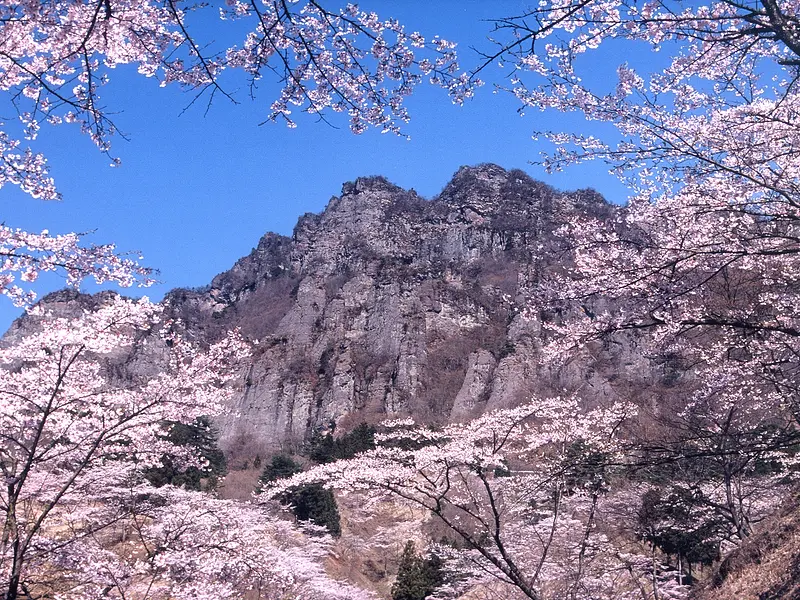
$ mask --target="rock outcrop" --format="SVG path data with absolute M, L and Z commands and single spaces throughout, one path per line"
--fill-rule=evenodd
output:
M 559 268 L 563 243 L 553 234 L 575 210 L 610 216 L 616 209 L 591 190 L 561 193 L 519 171 L 507 171 L 493 164 L 461 168 L 438 196 L 429 201 L 378 176 L 347 183 L 322 213 L 301 216 L 291 238 L 267 233 L 252 253 L 215 278 L 207 290 L 174 290 L 164 300 L 193 335 L 212 339 L 234 325 L 260 342 L 258 354 L 247 374 L 245 390 L 222 428 L 227 445 L 244 438 L 266 446 L 300 444 L 313 429 L 410 414 L 423 421 L 464 420 L 487 409 L 511 405 L 555 385 L 575 387 L 579 382 L 563 381 L 563 374 L 544 373 L 538 365 L 542 314 L 530 315 L 528 292 L 545 270 Z
M 541 365 L 540 350 L 547 334 L 543 321 L 561 318 L 557 308 L 531 310 L 531 295 L 541 277 L 564 266 L 568 241 L 554 233 L 576 213 L 611 218 L 619 210 L 593 191 L 559 192 L 519 171 L 488 164 L 461 168 L 438 196 L 429 201 L 380 177 L 362 178 L 344 185 L 340 196 L 332 198 L 322 213 L 301 216 L 291 238 L 267 233 L 254 250 L 202 289 L 174 289 L 162 301 L 192 339 L 210 343 L 234 326 L 259 344 L 244 378 L 243 392 L 220 425 L 223 446 L 232 454 L 297 448 L 315 431 L 336 425 L 345 430 L 361 421 L 376 422 L 388 416 L 412 415 L 421 422 L 464 421 L 486 410 L 514 405 L 533 395 L 580 389 L 596 400 L 613 395 L 626 378 L 611 374 L 630 374 L 640 388 L 643 378 L 659 378 L 652 365 L 623 343 L 602 350 L 593 363 L 567 365 L 554 371 Z M 42 300 L 64 314 L 102 301 L 103 295 L 89 296 L 62 290 Z M 34 323 L 21 318 L 6 335 L 6 340 L 21 335 Z

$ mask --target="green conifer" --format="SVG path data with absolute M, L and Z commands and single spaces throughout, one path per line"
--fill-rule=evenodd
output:
M 414 542 L 409 540 L 406 544 L 402 553 L 397 576 L 391 590 L 392 600 L 423 600 L 433 593 L 442 582 L 441 561 L 438 557 L 434 555 L 426 559 L 419 556 L 416 552 Z

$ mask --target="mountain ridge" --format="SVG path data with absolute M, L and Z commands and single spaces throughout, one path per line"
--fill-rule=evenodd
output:
M 377 175 L 345 183 L 321 213 L 301 215 L 291 237 L 266 233 L 249 255 L 238 260 L 231 269 L 216 276 L 207 291 L 173 290 L 164 299 L 172 315 L 180 318 L 192 335 L 212 339 L 233 326 L 264 342 L 258 358 L 246 377 L 249 384 L 233 411 L 236 417 L 222 423 L 223 439 L 229 448 L 299 446 L 315 430 L 336 424 L 345 428 L 358 420 L 377 421 L 388 415 L 412 414 L 424 422 L 466 419 L 488 409 L 513 405 L 529 395 L 533 388 L 554 388 L 553 375 L 542 376 L 538 355 L 542 335 L 540 319 L 526 316 L 527 294 L 545 269 L 559 268 L 564 242 L 553 233 L 576 211 L 611 217 L 618 209 L 593 190 L 560 192 L 520 171 L 486 164 L 460 168 L 438 196 L 428 200 Z M 560 373 L 559 387 L 578 375 Z
M 267 232 L 251 251 L 201 289 L 174 289 L 164 297 L 165 314 L 183 334 L 202 344 L 214 341 L 235 327 L 257 344 L 229 413 L 218 421 L 222 444 L 233 470 L 279 452 L 298 452 L 316 433 L 348 431 L 360 423 L 376 424 L 387 417 L 412 416 L 420 423 L 465 422 L 487 411 L 517 406 L 529 399 L 554 395 L 577 396 L 581 410 L 625 400 L 634 403 L 643 414 L 629 432 L 634 439 L 668 427 L 670 412 L 681 409 L 694 388 L 692 368 L 673 352 L 643 351 L 633 330 L 588 343 L 576 359 L 558 364 L 543 359 L 542 350 L 553 337 L 551 324 L 612 308 L 602 299 L 576 307 L 532 303 L 539 283 L 569 270 L 570 238 L 566 230 L 583 216 L 619 220 L 625 209 L 608 203 L 593 189 L 561 192 L 520 172 L 486 164 L 460 168 L 439 195 L 428 200 L 377 175 L 345 183 L 321 213 L 301 215 L 291 237 Z M 794 597 L 798 588 L 796 551 L 798 495 L 787 496 L 784 508 L 762 523 L 755 535 L 704 574 L 690 598 L 720 600 L 731 597 Z M 65 289 L 41 300 L 66 316 L 99 305 L 112 291 L 89 296 Z M 115 357 L 121 372 L 157 368 L 157 351 L 134 358 Z M 16 321 L 5 340 L 41 325 L 30 317 Z M 640 509 L 633 517 L 632 540 L 643 546 Z M 647 480 L 634 469 L 634 479 L 620 484 L 621 494 Z M 770 589 L 750 583 L 768 572 Z M 650 481 L 659 499 L 668 481 Z
M 201 289 L 173 289 L 163 298 L 166 311 L 192 339 L 211 343 L 233 327 L 261 343 L 244 379 L 244 390 L 220 425 L 223 445 L 230 454 L 247 456 L 301 446 L 316 430 L 338 426 L 345 429 L 361 421 L 376 422 L 393 415 L 412 415 L 424 423 L 464 420 L 491 409 L 512 406 L 532 395 L 591 385 L 599 397 L 616 394 L 592 365 L 570 365 L 556 371 L 541 364 L 539 353 L 544 337 L 542 320 L 559 318 L 557 312 L 530 314 L 527 297 L 545 271 L 562 268 L 566 241 L 554 233 L 578 212 L 612 218 L 619 209 L 590 189 L 562 193 L 518 170 L 509 170 L 490 163 L 460 168 L 437 196 L 428 200 L 377 175 L 344 183 L 340 195 L 332 197 L 322 212 L 301 215 L 291 237 L 267 232 L 249 253 Z M 82 303 L 80 294 L 64 291 L 47 296 L 41 302 L 64 307 Z M 617 348 L 621 368 L 634 372 L 643 363 L 625 348 Z

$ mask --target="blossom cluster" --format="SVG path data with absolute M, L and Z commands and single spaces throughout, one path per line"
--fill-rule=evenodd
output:
M 76 286 L 88 276 L 98 283 L 113 282 L 123 287 L 129 287 L 135 284 L 146 286 L 152 283 L 151 270 L 141 266 L 133 259 L 118 253 L 113 244 L 84 246 L 80 244 L 82 236 L 78 234 L 51 235 L 47 230 L 37 234 L 0 225 L 0 293 L 8 297 L 18 306 L 31 305 L 36 296 L 28 286 L 37 280 L 40 274 L 60 270 L 65 273 L 67 285 Z
M 110 79 L 111 70 L 122 65 L 135 65 L 142 76 L 158 78 L 162 85 L 177 84 L 202 94 L 231 96 L 219 82 L 225 70 L 242 70 L 250 80 L 252 90 L 265 76 L 276 74 L 281 89 L 266 118 L 294 126 L 293 107 L 318 115 L 330 110 L 348 114 L 352 131 L 360 133 L 371 127 L 396 134 L 409 117 L 404 102 L 418 84 L 426 81 L 445 88 L 455 103 L 462 103 L 480 82 L 460 71 L 453 43 L 438 37 L 426 38 L 417 32 L 408 32 L 395 19 L 383 19 L 352 4 L 332 10 L 315 1 L 275 3 L 264 0 L 249 2 L 232 0 L 219 10 L 221 37 L 238 36 L 243 22 L 249 30 L 242 43 L 216 49 L 212 42 L 194 36 L 192 25 L 193 12 L 204 9 L 181 0 L 154 3 L 141 0 L 89 0 L 77 2 L 61 0 L 0 4 L 0 90 L 7 94 L 17 111 L 25 139 L 35 141 L 42 125 L 77 124 L 117 166 L 119 159 L 110 155 L 111 139 L 117 130 L 100 97 L 101 89 Z M 21 146 L 21 142 L 10 135 L 10 124 L 0 134 L 0 185 L 16 184 L 35 197 L 56 200 L 59 196 L 43 156 Z M 225 24 L 235 20 L 227 35 Z

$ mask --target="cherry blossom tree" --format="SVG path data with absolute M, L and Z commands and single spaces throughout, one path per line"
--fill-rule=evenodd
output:
M 367 600 L 371 594 L 328 577 L 323 566 L 332 539 L 320 531 L 305 532 L 255 506 L 168 486 L 153 488 L 146 475 L 168 455 L 174 466 L 206 468 L 188 446 L 172 443 L 165 428 L 220 413 L 235 390 L 239 363 L 248 356 L 247 347 L 235 333 L 203 351 L 172 332 L 159 306 L 144 300 L 133 301 L 107 293 L 96 308 L 66 317 L 39 305 L 30 311 L 26 332 L 6 339 L 0 351 L 0 461 L 4 483 L 0 493 L 3 523 L 0 549 L 0 592 L 5 600 L 56 595 L 71 598 L 200 599 L 249 597 L 268 600 L 290 598 Z
M 793 481 L 796 468 L 796 452 L 800 438 L 791 405 L 784 403 L 782 394 L 752 386 L 743 386 L 740 373 L 724 364 L 718 366 L 715 378 L 707 377 L 699 390 L 686 399 L 680 410 L 674 415 L 661 415 L 659 419 L 669 430 L 655 439 L 641 443 L 639 461 L 651 481 L 690 497 L 692 503 L 711 512 L 711 520 L 717 521 L 722 531 L 716 540 L 737 543 L 750 534 L 753 526 L 775 509 Z
M 311 600 L 370 600 L 373 594 L 327 576 L 323 562 L 330 554 L 331 538 L 315 528 L 302 530 L 287 521 L 271 516 L 262 508 L 246 503 L 216 499 L 202 493 L 166 486 L 156 489 L 143 485 L 119 489 L 102 505 L 91 507 L 84 504 L 82 512 L 60 512 L 58 526 L 84 530 L 86 519 L 110 523 L 107 528 L 72 540 L 70 552 L 52 552 L 49 568 L 60 576 L 49 580 L 74 598 L 87 599 L 117 597 L 141 600 L 247 598 L 262 600 L 282 600 L 286 598 L 307 598 Z
M 750 533 L 751 527 L 777 507 L 796 467 L 797 430 L 788 420 L 751 399 L 748 387 L 733 395 L 721 372 L 715 385 L 698 390 L 668 424 L 672 436 L 662 434 L 643 441 L 637 433 L 642 417 L 632 403 L 619 403 L 597 408 L 571 397 L 532 401 L 517 408 L 491 412 L 468 423 L 421 429 L 410 420 L 388 422 L 376 437 L 377 447 L 350 459 L 322 465 L 279 482 L 262 494 L 262 499 L 278 497 L 297 486 L 322 483 L 346 494 L 356 494 L 364 506 L 389 500 L 427 511 L 448 533 L 435 548 L 449 575 L 435 597 L 456 598 L 468 590 L 499 598 L 687 599 L 693 580 L 692 566 L 708 565 Z
M 113 244 L 81 246 L 81 234 L 52 235 L 46 230 L 37 234 L 0 225 L 0 258 L 2 262 L 0 269 L 0 293 L 8 297 L 18 306 L 31 306 L 37 296 L 29 287 L 43 272 L 64 271 L 67 285 L 77 287 L 87 276 L 97 283 L 113 282 L 123 287 L 129 287 L 136 283 L 147 286 L 152 282 L 151 269 L 139 265 L 136 260 L 117 252 Z
M 505 591 L 502 597 L 549 598 L 648 598 L 641 590 L 651 589 L 649 557 L 625 551 L 626 559 L 612 540 L 613 528 L 602 519 L 612 478 L 626 463 L 622 431 L 625 424 L 636 412 L 628 403 L 587 410 L 573 397 L 532 401 L 517 408 L 491 412 L 466 424 L 456 424 L 438 428 L 418 428 L 410 420 L 386 422 L 387 432 L 376 436 L 377 447 L 348 460 L 321 465 L 280 482 L 262 493 L 262 498 L 277 497 L 296 486 L 320 482 L 346 493 L 360 493 L 378 503 L 387 497 L 413 507 L 425 509 L 450 532 L 449 543 L 437 546 L 436 552 L 458 576 L 436 594 L 459 594 L 478 585 L 500 583 Z M 663 598 L 680 598 L 687 588 L 683 588 Z
M 17 340 L 6 340 L 0 351 L 0 463 L 4 484 L 0 495 L 3 523 L 0 544 L 0 571 L 5 600 L 29 595 L 51 577 L 53 565 L 71 555 L 72 543 L 99 534 L 125 515 L 125 504 L 111 499 L 117 489 L 130 489 L 147 468 L 160 464 L 160 457 L 167 453 L 190 466 L 194 458 L 168 442 L 163 429 L 165 423 L 191 423 L 197 416 L 218 414 L 234 388 L 229 385 L 236 375 L 236 363 L 246 355 L 246 348 L 234 333 L 203 353 L 187 341 L 171 335 L 166 323 L 157 324 L 161 310 L 147 300 L 131 301 L 112 295 L 96 311 L 86 311 L 77 318 L 61 317 L 39 306 L 29 315 L 29 326 L 36 329 Z M 122 376 L 134 346 L 144 362 Z
M 731 393 L 726 406 L 741 405 L 746 395 L 763 410 L 791 418 L 797 390 L 798 287 L 797 283 L 798 155 L 798 6 L 792 1 L 629 2 L 553 0 L 495 22 L 496 49 L 486 54 L 476 73 L 495 60 L 513 64 L 507 88 L 526 108 L 575 112 L 609 127 L 606 138 L 566 132 L 539 132 L 554 147 L 541 161 L 553 171 L 586 160 L 603 160 L 631 189 L 630 203 L 611 220 L 576 215 L 563 233 L 574 245 L 574 270 L 541 292 L 540 298 L 572 301 L 574 318 L 552 326 L 564 337 L 550 348 L 555 359 L 587 343 L 620 332 L 638 332 L 644 352 L 654 355 L 670 352 L 684 357 L 694 376 L 718 397 Z M 650 58 L 618 65 L 615 87 L 591 74 L 600 60 L 621 44 Z
M 497 50 L 486 54 L 483 67 L 496 60 L 510 61 L 514 68 L 508 88 L 528 107 L 580 112 L 589 119 L 613 124 L 620 135 L 607 141 L 592 137 L 560 133 L 542 134 L 559 146 L 545 163 L 553 169 L 590 158 L 603 159 L 640 194 L 674 193 L 676 185 L 693 189 L 702 182 L 729 178 L 744 190 L 766 200 L 770 191 L 778 203 L 794 192 L 794 153 L 790 151 L 797 129 L 792 125 L 800 47 L 796 41 L 797 8 L 794 3 L 767 0 L 744 3 L 722 0 L 690 5 L 679 2 L 630 2 L 554 0 L 542 2 L 524 13 L 495 21 Z M 603 53 L 604 48 L 618 40 L 643 53 L 651 53 L 642 68 L 628 64 L 619 65 L 615 90 L 587 75 L 593 65 L 584 57 Z M 725 196 L 725 188 L 711 196 L 745 208 L 748 198 Z
M 602 160 L 631 187 L 631 203 L 611 221 L 578 216 L 567 230 L 575 241 L 575 269 L 571 277 L 554 283 L 564 296 L 584 302 L 602 296 L 604 309 L 570 322 L 566 340 L 572 346 L 617 330 L 643 331 L 664 350 L 681 338 L 712 374 L 719 363 L 731 360 L 730 349 L 741 345 L 735 359 L 745 377 L 783 388 L 787 396 L 795 389 L 797 321 L 797 204 L 798 180 L 797 73 L 800 57 L 796 34 L 798 15 L 795 3 L 770 0 L 743 3 L 724 0 L 690 5 L 678 2 L 544 1 L 525 13 L 496 21 L 497 51 L 485 54 L 485 61 L 508 60 L 514 65 L 508 88 L 527 107 L 580 113 L 588 119 L 611 125 L 615 131 L 607 139 L 563 132 L 541 132 L 542 137 L 556 146 L 542 161 L 550 170 L 586 160 Z M 620 64 L 614 89 L 590 76 L 589 54 L 599 60 L 608 45 L 623 43 L 653 57 L 644 64 Z M 714 341 L 699 333 L 714 329 Z
M 218 37 L 246 36 L 222 48 L 193 34 L 192 19 L 196 11 L 215 10 L 177 0 L 149 3 L 137 0 L 94 0 L 83 2 L 6 3 L 2 8 L 2 88 L 15 106 L 27 140 L 34 140 L 43 124 L 75 123 L 92 138 L 102 152 L 110 152 L 110 139 L 117 131 L 99 95 L 115 67 L 133 64 L 144 77 L 156 77 L 164 85 L 175 83 L 208 95 L 209 101 L 219 94 L 234 100 L 224 89 L 220 77 L 225 70 L 241 70 L 253 89 L 264 77 L 275 76 L 282 88 L 266 113 L 266 120 L 282 120 L 294 127 L 291 107 L 321 115 L 327 111 L 348 113 L 351 129 L 357 134 L 372 126 L 396 133 L 408 117 L 403 100 L 424 80 L 445 87 L 457 103 L 470 96 L 476 83 L 459 70 L 453 43 L 437 37 L 427 39 L 417 32 L 408 32 L 396 21 L 363 11 L 351 3 L 338 10 L 315 0 L 297 2 L 229 1 L 219 12 Z M 29 149 L 19 153 L 20 142 L 5 133 L 3 139 L 3 173 L 0 184 L 13 183 L 35 197 L 50 199 L 59 197 L 54 182 L 48 177 L 45 158 Z

